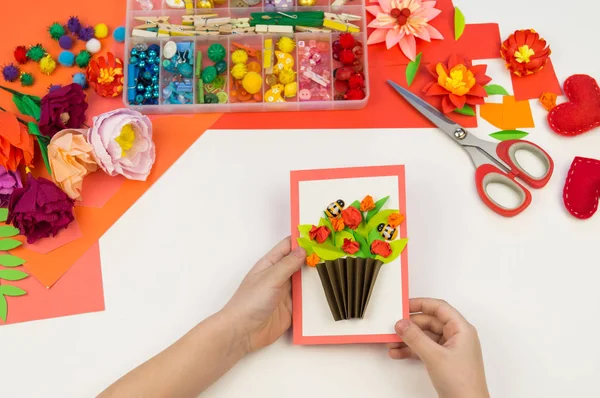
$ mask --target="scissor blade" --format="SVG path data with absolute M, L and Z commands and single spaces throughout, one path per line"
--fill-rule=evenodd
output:
M 448 118 L 431 105 L 419 97 L 403 87 L 388 79 L 388 82 L 401 96 L 430 121 L 444 132 L 452 137 L 454 132 L 458 128 L 462 127 Z

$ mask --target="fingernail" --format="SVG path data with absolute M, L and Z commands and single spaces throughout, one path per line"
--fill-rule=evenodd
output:
M 398 334 L 402 335 L 410 326 L 410 322 L 407 320 L 403 320 L 405 319 L 398 321 L 396 324 L 396 330 Z
M 304 258 L 306 257 L 306 253 L 304 249 L 302 247 L 298 247 L 294 249 L 291 254 L 296 257 L 305 259 Z

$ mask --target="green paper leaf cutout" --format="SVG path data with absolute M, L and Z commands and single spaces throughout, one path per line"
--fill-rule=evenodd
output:
M 314 252 L 323 260 L 327 261 L 331 261 L 336 260 L 346 255 L 342 250 L 327 242 L 326 243 L 314 245 Z
M 510 95 L 507 90 L 503 87 L 499 85 L 492 84 L 490 85 L 484 86 L 484 88 L 488 95 L 501 95 L 506 96 Z
M 0 240 L 0 250 L 2 251 L 6 251 L 14 249 L 19 246 L 23 243 L 19 241 L 14 239 L 3 239 L 5 240 Z
M 369 211 L 365 220 L 367 224 L 369 223 L 370 219 L 378 213 L 389 198 L 389 196 L 387 196 L 375 202 L 375 208 Z
M 12 99 L 17 108 L 22 115 L 30 116 L 34 118 L 39 121 L 40 117 L 40 106 L 33 101 L 30 97 L 25 95 L 21 96 L 13 95 Z
M 16 267 L 22 265 L 27 261 L 16 256 L 15 256 L 8 254 L 4 254 L 6 255 L 0 255 L 0 265 L 6 267 Z
M 310 239 L 309 236 L 309 231 L 312 229 L 313 225 L 307 224 L 303 225 L 299 225 L 298 228 L 299 231 L 301 236 L 305 238 Z
M 360 203 L 359 201 L 355 201 L 349 205 L 352 207 L 356 207 L 355 208 L 360 211 Z
M 16 228 L 10 225 L 6 225 L 4 226 L 0 226 L 0 237 L 12 237 L 18 235 L 20 231 Z
M 463 34 L 465 29 L 465 19 L 464 15 L 461 10 L 457 7 L 455 7 L 455 14 L 454 18 L 455 28 L 455 40 L 458 41 Z
M 8 309 L 6 297 L 4 295 L 0 295 L 0 319 L 1 319 L 4 321 L 2 322 L 6 322 Z
M 26 278 L 30 275 L 22 271 L 15 269 L 0 269 L 0 279 L 11 281 L 18 281 Z
M 27 125 L 29 134 L 38 137 L 43 136 L 41 133 L 37 124 L 33 122 L 28 122 L 28 124 Z
M 42 156 L 45 166 L 50 176 L 51 174 L 52 176 L 52 171 L 49 163 L 48 154 L 48 150 L 47 148 L 48 144 L 42 139 L 38 135 L 37 139 L 38 145 L 40 149 L 40 152 Z
M 8 209 L 6 208 L 0 208 L 0 222 L 6 222 L 6 221 L 8 217 Z
M 380 223 L 384 223 L 387 224 L 387 219 L 390 215 L 399 213 L 399 210 L 395 209 L 393 210 L 385 210 L 381 211 L 374 216 L 369 222 L 367 225 L 367 231 L 370 231 L 369 232 L 377 227 Z
M 399 239 L 391 242 L 390 243 L 391 248 L 392 252 L 386 259 L 381 256 L 377 255 L 376 258 L 386 264 L 391 262 L 398 258 L 404 250 L 408 242 L 408 239 Z
M 372 253 L 370 251 L 370 246 L 364 237 L 357 233 L 352 234 L 354 235 L 355 240 L 359 243 L 360 247 L 360 251 L 362 254 L 364 258 L 369 258 L 373 257 Z
M 378 240 L 385 241 L 385 240 L 381 235 L 377 229 L 378 228 L 375 228 L 370 231 L 368 238 L 369 245 L 371 245 L 374 241 Z
M 299 246 L 303 248 L 306 252 L 308 256 L 314 253 L 314 247 L 315 243 L 306 238 L 298 238 L 297 241 Z
M 466 104 L 465 105 L 463 108 L 458 108 L 454 110 L 454 112 L 460 114 L 470 116 L 475 116 L 475 112 L 473 108 L 470 105 Z
M 523 131 L 517 130 L 504 130 L 495 133 L 489 134 L 491 137 L 496 139 L 500 141 L 513 140 L 520 140 L 530 134 L 528 133 Z
M 342 248 L 345 239 L 350 239 L 351 241 L 355 241 L 353 234 L 344 230 L 343 230 L 336 233 L 335 243 L 335 247 Z
M 10 296 L 13 297 L 22 296 L 28 293 L 24 290 L 18 287 L 10 285 L 0 285 L 0 295 Z
M 412 84 L 420 67 L 422 57 L 422 53 L 420 53 L 416 56 L 415 60 L 410 62 L 407 67 L 406 71 L 406 75 L 407 85 L 410 87 Z

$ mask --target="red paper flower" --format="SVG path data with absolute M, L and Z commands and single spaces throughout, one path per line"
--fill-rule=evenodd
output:
M 87 79 L 90 85 L 93 87 L 97 94 L 103 97 L 114 97 L 118 96 L 122 93 L 124 78 L 122 61 L 113 54 L 109 52 L 107 58 L 101 57 L 96 58 L 90 61 L 87 71 Z
M 348 254 L 354 254 L 360 250 L 360 245 L 356 242 L 346 238 L 345 237 L 344 242 L 342 248 L 343 251 Z
M 77 84 L 71 84 L 50 92 L 41 99 L 41 113 L 39 125 L 39 129 L 42 134 L 48 137 L 52 137 L 59 131 L 69 128 L 77 129 L 82 127 L 85 121 L 85 116 L 88 106 L 86 100 L 86 96 L 81 86 Z
M 319 256 L 314 253 L 306 257 L 306 264 L 311 267 L 315 267 L 321 260 Z
M 392 251 L 390 244 L 387 242 L 379 240 L 375 240 L 371 245 L 371 253 L 377 255 L 379 255 L 385 258 L 389 257 L 391 255 Z
M 503 42 L 501 50 L 501 57 L 505 60 L 507 69 L 518 76 L 524 76 L 534 74 L 542 70 L 548 61 L 551 51 L 544 39 L 531 28 L 526 30 L 517 30 Z
M 345 227 L 344 221 L 343 218 L 339 217 L 334 217 L 336 218 L 329 217 L 329 219 L 332 225 L 334 231 L 338 232 L 339 231 L 343 230 Z
M 426 85 L 423 90 L 427 96 L 443 96 L 442 101 L 442 109 L 444 113 L 449 113 L 462 108 L 467 104 L 472 105 L 484 104 L 484 98 L 488 96 L 484 88 L 492 79 L 485 74 L 487 69 L 487 65 L 481 65 L 473 66 L 470 60 L 466 60 L 456 54 L 451 56 L 447 64 L 440 63 L 429 65 L 428 70 L 437 80 Z
M 350 206 L 342 211 L 342 217 L 346 226 L 355 231 L 362 221 L 362 215 L 354 206 Z
M 329 228 L 325 226 L 322 226 L 318 227 L 313 225 L 310 231 L 309 232 L 309 236 L 311 240 L 315 240 L 319 243 L 322 243 L 326 241 L 331 232 Z

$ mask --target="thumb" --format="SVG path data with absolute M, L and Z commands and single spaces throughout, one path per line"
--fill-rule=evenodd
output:
M 295 272 L 299 270 L 304 263 L 306 258 L 306 253 L 304 249 L 300 247 L 298 247 L 271 267 L 270 268 L 270 280 L 276 284 L 281 285 L 287 281 Z
M 395 331 L 403 340 L 406 345 L 425 363 L 432 361 L 442 352 L 443 348 L 431 339 L 412 321 L 404 319 L 397 322 L 395 326 Z

